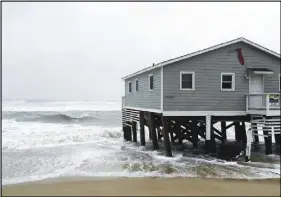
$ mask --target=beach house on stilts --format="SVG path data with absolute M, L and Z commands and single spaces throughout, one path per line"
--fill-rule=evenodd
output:
M 204 139 L 206 153 L 216 153 L 218 149 L 218 143 L 223 144 L 227 141 L 227 131 L 230 127 L 234 127 L 236 141 L 242 144 L 242 149 L 246 151 L 246 160 L 249 160 L 251 143 L 258 140 L 258 127 L 263 129 L 263 136 L 265 140 L 266 154 L 272 154 L 272 135 L 274 135 L 276 145 L 280 147 L 280 54 L 270 50 L 244 38 L 239 38 L 215 46 L 159 63 L 124 77 L 125 87 L 125 95 L 122 99 L 122 121 L 125 140 L 137 142 L 137 132 L 140 132 L 140 143 L 143 147 L 146 143 L 144 126 L 149 127 L 149 137 L 152 141 L 153 149 L 158 149 L 159 139 L 163 139 L 166 156 L 172 156 L 171 146 L 173 143 L 182 144 L 184 140 L 191 142 L 196 149 L 199 139 Z M 244 122 L 249 122 L 252 126 L 246 130 Z M 217 129 L 213 125 L 220 122 L 221 128 Z

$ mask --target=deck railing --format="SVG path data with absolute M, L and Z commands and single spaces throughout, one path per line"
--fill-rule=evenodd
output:
M 280 94 L 278 93 L 263 93 L 261 94 L 252 94 L 246 95 L 246 110 L 267 110 L 265 111 L 280 109 Z

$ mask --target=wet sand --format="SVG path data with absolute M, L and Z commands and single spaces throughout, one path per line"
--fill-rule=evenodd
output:
M 19 184 L 7 185 L 2 187 L 2 196 L 14 196 L 18 195 L 25 196 L 56 196 L 65 195 L 87 196 L 99 195 L 97 196 L 105 195 L 124 196 L 139 195 L 137 196 L 146 195 L 155 196 L 159 195 L 172 196 L 179 195 L 184 196 L 191 195 L 195 196 L 200 195 L 219 195 L 228 196 L 230 195 L 235 196 L 239 195 L 250 196 L 280 196 L 280 179 L 249 180 L 213 179 L 183 178 L 173 178 L 169 179 L 159 178 L 117 178 L 113 179 L 81 180 L 77 179 L 61 179 L 38 181 Z

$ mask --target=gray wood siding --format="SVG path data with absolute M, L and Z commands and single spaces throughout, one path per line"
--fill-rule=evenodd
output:
M 163 67 L 163 110 L 166 111 L 245 111 L 246 106 L 245 95 L 249 93 L 249 80 L 244 77 L 246 68 L 238 62 L 237 54 L 235 50 L 237 48 L 242 48 L 242 52 L 245 61 L 245 65 L 250 68 L 254 67 L 271 69 L 275 72 L 274 75 L 269 75 L 265 77 L 265 92 L 279 92 L 278 86 L 279 80 L 278 75 L 280 72 L 280 59 L 267 54 L 244 43 L 239 43 L 219 49 L 188 59 L 177 62 Z M 180 71 L 191 71 L 195 72 L 195 90 L 180 90 Z M 235 91 L 221 91 L 221 72 L 226 72 L 235 73 Z
M 147 72 L 141 74 L 125 80 L 125 105 L 127 106 L 143 108 L 147 108 L 160 110 L 161 108 L 161 70 L 160 68 Z M 154 78 L 154 89 L 153 91 L 149 91 L 149 74 L 153 74 Z M 139 83 L 139 90 L 140 91 L 136 92 L 135 85 L 135 81 L 138 77 Z M 132 80 L 132 92 L 133 93 L 129 94 L 128 82 Z

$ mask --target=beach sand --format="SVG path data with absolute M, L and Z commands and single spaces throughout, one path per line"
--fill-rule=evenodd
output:
M 2 187 L 2 196 L 24 195 L 28 196 L 35 195 L 42 195 L 46 196 L 55 195 L 74 195 L 78 196 L 85 195 L 117 195 L 121 196 L 138 195 L 162 195 L 171 196 L 180 195 L 184 196 L 191 195 L 222 195 L 227 196 L 231 195 L 258 196 L 280 196 L 280 179 L 252 180 L 242 180 L 220 179 L 209 179 L 187 178 L 173 178 L 169 179 L 159 178 L 117 178 L 113 179 L 81 180 L 77 179 L 61 179 L 38 181 L 19 184 L 7 185 Z

